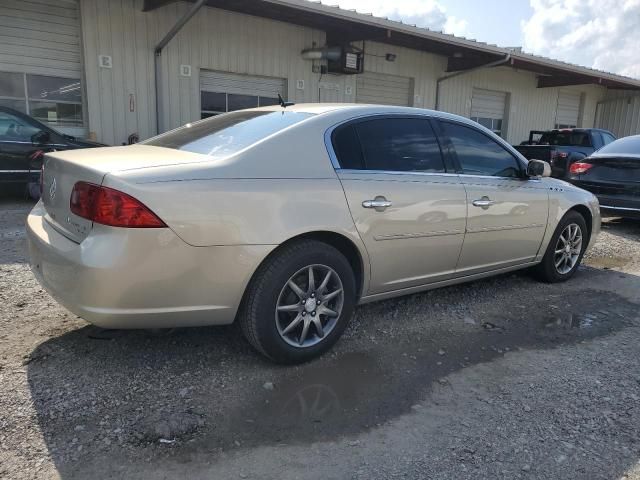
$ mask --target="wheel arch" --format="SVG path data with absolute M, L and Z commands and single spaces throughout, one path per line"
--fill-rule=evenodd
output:
M 587 245 L 588 245 L 591 238 L 593 225 L 593 216 L 590 209 L 586 206 L 581 204 L 577 204 L 570 208 L 567 213 L 574 211 L 581 215 L 584 219 L 587 226 L 587 236 L 588 234 Z
M 363 294 L 363 290 L 365 283 L 365 261 L 361 252 L 357 245 L 351 239 L 344 235 L 333 231 L 311 231 L 290 238 L 278 246 L 265 260 L 266 261 L 270 256 L 286 246 L 297 241 L 304 240 L 314 240 L 322 242 L 332 246 L 343 254 L 351 266 L 356 280 L 356 290 L 358 300 Z
M 352 267 L 356 281 L 357 302 L 364 293 L 367 275 L 365 269 L 366 261 L 357 245 L 349 238 L 346 235 L 332 231 L 310 231 L 293 236 L 280 244 L 275 248 L 258 264 L 246 285 L 240 302 L 240 306 L 236 314 L 236 319 L 245 301 L 245 296 L 251 285 L 257 273 L 263 266 L 263 265 L 284 248 L 293 243 L 303 240 L 314 240 L 322 242 L 332 246 L 342 253 Z

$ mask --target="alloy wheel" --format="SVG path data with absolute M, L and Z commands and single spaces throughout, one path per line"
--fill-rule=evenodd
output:
M 570 272 L 575 266 L 580 256 L 582 248 L 582 231 L 579 225 L 572 223 L 565 227 L 556 244 L 554 255 L 554 264 L 557 272 L 564 276 Z
M 340 317 L 344 303 L 344 292 L 342 282 L 336 271 L 326 265 L 314 264 L 302 268 L 290 277 L 281 290 L 276 305 L 275 318 L 277 329 L 282 339 L 290 345 L 301 349 L 319 344 L 334 329 Z

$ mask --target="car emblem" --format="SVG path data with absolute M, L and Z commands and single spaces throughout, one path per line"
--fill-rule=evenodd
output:
M 53 180 L 50 186 L 49 193 L 51 202 L 52 201 L 53 201 L 55 197 L 57 188 L 56 180 L 54 177 Z

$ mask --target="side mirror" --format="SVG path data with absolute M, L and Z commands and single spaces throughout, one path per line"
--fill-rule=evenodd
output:
M 31 140 L 31 142 L 35 145 L 41 145 L 49 143 L 51 139 L 50 133 L 46 131 L 42 130 L 32 135 Z
M 551 177 L 551 168 L 550 164 L 545 161 L 532 159 L 529 162 L 527 166 L 527 177 Z

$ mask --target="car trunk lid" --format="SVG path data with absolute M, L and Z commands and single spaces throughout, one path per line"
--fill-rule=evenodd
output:
M 97 148 L 56 152 L 49 153 L 45 156 L 42 181 L 43 189 L 41 198 L 46 211 L 46 220 L 57 230 L 68 238 L 79 243 L 88 236 L 93 226 L 91 221 L 76 215 L 70 210 L 70 199 L 74 185 L 80 181 L 101 185 L 106 174 L 112 172 L 188 163 L 211 160 L 211 157 L 150 146 L 137 145 L 124 147 Z

